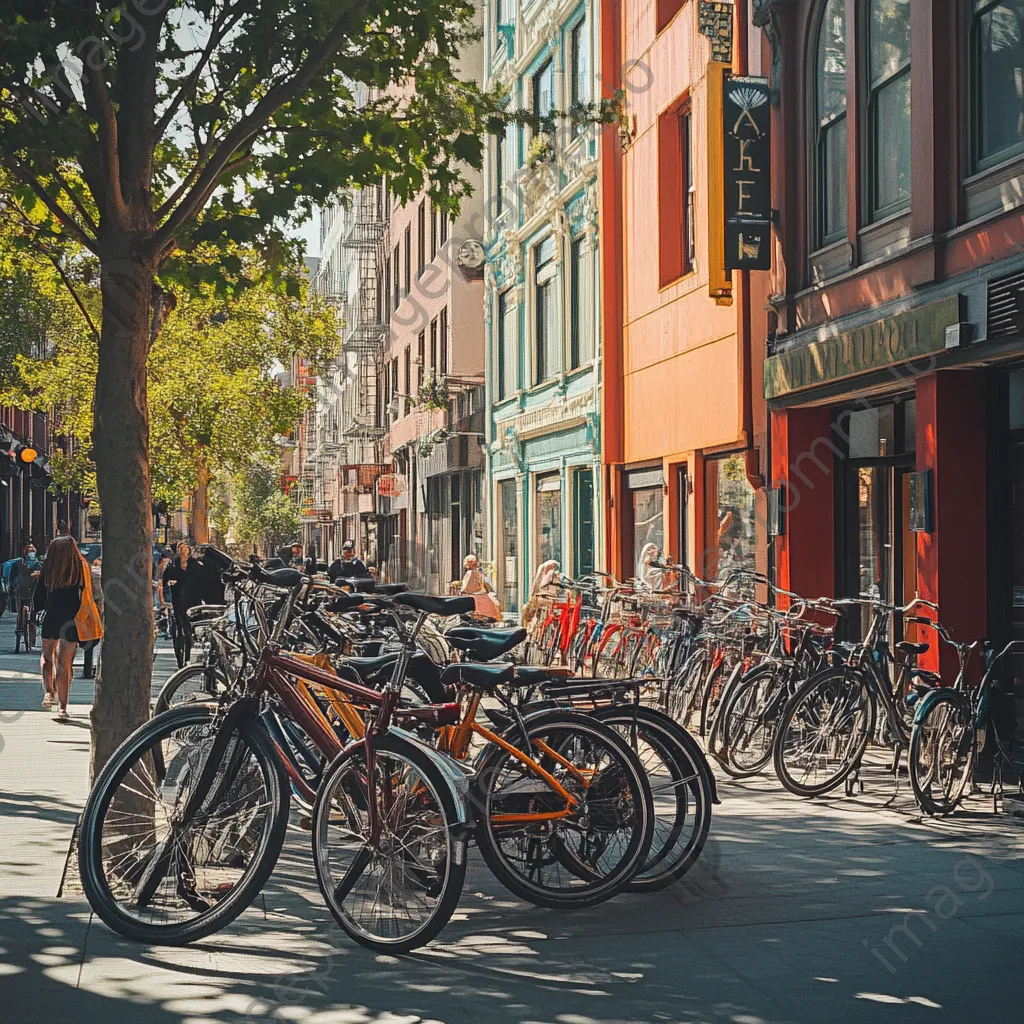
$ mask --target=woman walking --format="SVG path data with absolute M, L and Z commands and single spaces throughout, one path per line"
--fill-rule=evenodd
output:
M 68 718 L 67 710 L 73 662 L 78 643 L 101 639 L 103 632 L 100 616 L 92 594 L 92 577 L 73 537 L 58 537 L 48 547 L 36 598 L 45 611 L 41 634 L 42 640 L 41 668 L 44 691 L 43 706 L 49 708 L 56 702 L 60 706 L 55 721 L 66 722 Z
M 172 640 L 177 664 L 180 669 L 190 660 L 192 639 L 191 623 L 186 613 L 189 608 L 202 602 L 202 598 L 196 596 L 202 589 L 203 566 L 191 556 L 191 547 L 183 541 L 178 544 L 175 558 L 164 571 L 162 583 L 170 589 L 172 608 Z

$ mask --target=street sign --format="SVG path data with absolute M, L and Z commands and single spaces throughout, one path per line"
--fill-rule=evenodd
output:
M 771 107 L 768 79 L 753 77 L 726 78 L 723 107 L 725 197 L 725 270 L 766 270 L 771 268 Z

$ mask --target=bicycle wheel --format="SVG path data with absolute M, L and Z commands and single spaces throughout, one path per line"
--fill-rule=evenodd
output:
M 784 705 L 784 679 L 780 666 L 772 664 L 755 668 L 742 677 L 724 700 L 713 739 L 711 752 L 723 769 L 734 778 L 749 778 L 762 772 L 771 762 L 776 725 Z
M 497 879 L 511 892 L 536 905 L 555 908 L 585 907 L 607 900 L 620 891 L 644 862 L 653 837 L 652 794 L 645 774 L 630 746 L 611 728 L 587 716 L 564 710 L 549 710 L 530 715 L 524 720 L 533 764 L 549 774 L 571 795 L 571 804 L 529 765 L 529 758 L 493 743 L 481 757 L 473 796 L 477 817 L 476 839 L 480 852 Z M 510 744 L 525 742 L 516 725 L 505 734 Z
M 616 624 L 609 624 L 605 629 L 596 647 L 592 663 L 592 674 L 594 678 L 615 678 L 625 636 L 622 627 Z
M 603 708 L 592 713 L 602 723 L 613 727 L 632 747 L 647 775 L 652 793 L 655 822 L 651 846 L 644 863 L 626 887 L 628 891 L 656 891 L 681 878 L 697 859 L 703 849 L 710 829 L 713 792 L 706 760 L 694 756 L 685 741 L 685 731 L 662 711 L 640 705 Z
M 838 787 L 860 762 L 874 728 L 875 705 L 869 682 L 859 673 L 846 668 L 827 670 L 812 677 L 799 689 L 783 711 L 773 749 L 773 760 L 776 773 L 785 788 L 796 795 L 808 797 L 822 795 Z
M 701 684 L 707 671 L 708 657 L 706 650 L 698 649 L 691 654 L 682 665 L 677 676 L 672 682 L 667 697 L 665 712 L 684 728 L 692 707 L 702 692 Z
M 179 669 L 168 678 L 161 689 L 154 704 L 153 716 L 162 713 L 172 707 L 194 702 L 215 700 L 219 694 L 227 687 L 227 680 L 221 670 L 200 664 L 191 664 Z
M 217 742 L 223 726 L 215 724 L 215 708 L 197 705 L 168 710 L 130 735 L 113 755 L 95 782 L 83 812 L 79 842 L 79 861 L 82 884 L 92 908 L 109 927 L 128 938 L 151 944 L 182 945 L 220 930 L 246 909 L 266 882 L 280 854 L 288 818 L 288 786 L 270 740 L 253 719 L 239 719 L 221 744 Z M 216 750 L 219 754 L 216 765 L 208 763 Z
M 944 816 L 953 812 L 962 799 L 972 776 L 977 750 L 973 711 L 968 700 L 956 691 L 940 692 L 931 698 L 921 719 L 914 724 L 908 755 L 911 783 L 919 806 L 926 814 Z
M 467 839 L 451 789 L 428 753 L 392 733 L 374 742 L 373 789 L 381 835 L 373 842 L 369 818 L 372 795 L 364 745 L 343 752 L 328 768 L 313 811 L 313 853 L 319 887 L 334 917 L 349 936 L 366 947 L 392 953 L 409 951 L 431 941 L 443 928 L 456 908 L 465 879 Z

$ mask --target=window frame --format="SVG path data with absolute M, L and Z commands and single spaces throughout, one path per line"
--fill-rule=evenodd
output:
M 495 353 L 496 359 L 495 378 L 497 401 L 501 402 L 512 398 L 518 390 L 518 341 L 517 332 L 513 332 L 513 337 L 509 337 L 506 331 L 506 319 L 510 311 L 510 306 L 515 309 L 515 288 L 511 286 L 496 294 L 495 325 Z M 511 380 L 506 379 L 506 368 L 511 370 Z M 507 358 L 511 350 L 512 359 Z
M 404 293 L 407 297 L 411 292 L 411 269 L 412 263 L 411 254 L 412 242 L 411 238 L 412 234 L 412 226 L 410 223 L 406 225 L 404 236 L 405 240 L 404 265 L 405 275 L 405 288 Z
M 569 239 L 569 333 L 568 372 L 573 372 L 590 366 L 595 357 L 597 348 L 596 341 L 597 325 L 594 301 L 597 291 L 597 275 L 596 242 L 585 230 Z M 589 321 L 592 336 L 588 339 L 590 351 L 585 359 L 582 354 L 582 343 L 585 339 L 581 331 L 582 319 L 580 315 L 584 310 L 578 308 L 585 299 L 590 304 Z M 581 261 L 585 254 L 590 272 L 590 288 L 581 290 Z M 586 253 L 582 252 L 584 245 L 588 247 Z
M 417 211 L 417 276 L 421 278 L 427 265 L 426 254 L 426 200 L 425 198 L 420 201 Z
M 439 378 L 446 378 L 449 370 L 449 327 L 448 306 L 443 306 L 439 315 L 440 353 Z
M 970 0 L 966 6 L 968 22 L 967 28 L 968 50 L 967 68 L 968 72 L 967 103 L 968 171 L 972 174 L 981 174 L 1024 154 L 1024 137 L 1017 143 L 994 152 L 986 156 L 981 155 L 981 141 L 983 92 L 981 85 L 980 21 L 982 16 L 999 4 L 999 0 L 981 0 L 983 6 L 979 6 L 979 0 Z M 1020 26 L 1024 33 L 1024 22 Z
M 871 75 L 872 6 L 875 0 L 869 0 L 861 6 L 860 28 L 862 40 L 858 48 L 857 73 L 860 79 L 859 92 L 864 118 L 864 142 L 860 156 L 860 160 L 866 227 L 888 218 L 910 211 L 913 199 L 912 188 L 913 160 L 912 151 L 910 169 L 911 191 L 907 198 L 884 206 L 876 205 L 878 181 L 877 177 L 878 133 L 878 97 L 886 89 L 891 87 L 900 79 L 907 78 L 909 89 L 912 70 L 912 38 L 906 60 L 894 73 L 874 83 Z M 913 93 L 911 92 L 911 131 L 913 119 Z
M 814 191 L 812 207 L 814 214 L 812 251 L 826 248 L 847 238 L 849 234 L 849 197 L 850 193 L 849 170 L 849 78 L 851 65 L 850 56 L 850 26 L 846 23 L 844 88 L 847 100 L 842 110 L 826 117 L 821 112 L 823 61 L 823 45 L 829 0 L 823 0 L 820 7 L 811 66 L 812 81 L 810 93 L 811 101 L 812 154 L 813 172 L 810 178 Z M 844 151 L 848 158 L 841 170 L 845 182 L 846 208 L 843 212 L 843 228 L 830 233 L 826 231 L 826 190 L 824 186 L 826 165 L 824 154 L 828 133 L 841 127 L 846 136 Z
M 658 256 L 659 288 L 663 289 L 696 271 L 696 182 L 692 160 L 694 148 L 692 106 L 688 91 L 659 113 L 657 123 L 657 178 L 659 219 L 658 232 Z
M 545 365 L 544 356 L 547 350 L 547 338 L 542 329 L 542 308 L 540 300 L 540 289 L 545 288 L 545 301 L 549 293 L 555 306 L 550 321 L 557 332 L 558 328 L 557 305 L 557 238 L 551 233 L 534 243 L 531 247 L 531 259 L 532 265 L 531 286 L 533 305 L 533 385 L 539 386 L 558 377 L 561 372 L 561 367 L 549 367 Z M 548 243 L 552 244 L 550 256 L 541 260 L 541 249 Z M 551 348 L 552 354 L 560 354 L 558 350 L 561 343 L 560 337 L 557 345 Z M 545 281 L 540 280 L 542 272 L 545 276 Z
M 584 69 L 589 69 L 590 65 L 589 43 L 590 39 L 589 24 L 585 12 L 568 30 L 569 81 L 568 96 L 570 112 L 577 104 L 583 105 L 589 102 L 589 81 L 584 81 L 581 74 L 581 63 Z M 583 133 L 583 123 L 570 120 L 570 138 L 575 139 Z M 581 61 L 581 55 L 585 55 L 585 60 Z
M 401 249 L 400 244 L 395 244 L 393 252 L 394 269 L 393 278 L 393 290 L 394 310 L 398 309 L 400 305 L 402 297 L 401 282 Z
M 556 88 L 557 84 L 555 75 L 553 55 L 549 53 L 541 62 L 535 71 L 530 75 L 531 89 L 531 109 L 535 118 L 550 117 L 551 111 L 557 108 Z M 541 78 L 546 73 L 550 78 L 551 105 L 549 110 L 545 114 L 540 114 L 540 92 L 538 88 Z

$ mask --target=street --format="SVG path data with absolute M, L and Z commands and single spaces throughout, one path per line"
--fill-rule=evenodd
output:
M 294 826 L 279 866 L 259 901 L 226 931 L 189 948 L 146 948 L 123 941 L 92 916 L 72 871 L 64 875 L 73 829 L 87 793 L 89 684 L 74 683 L 71 724 L 61 726 L 37 706 L 33 656 L 13 654 L 11 619 L 0 619 L 0 953 L 4 1019 L 63 1019 L 100 1024 L 286 1020 L 322 1024 L 414 1021 L 609 1024 L 613 1022 L 760 1022 L 1020 1020 L 1019 945 L 1024 935 L 1024 824 L 993 813 L 990 798 L 976 797 L 951 821 L 920 820 L 905 780 L 891 808 L 892 782 L 882 772 L 868 773 L 864 794 L 806 803 L 783 793 L 771 778 L 741 784 L 720 779 L 721 800 L 702 859 L 682 882 L 658 896 L 626 896 L 572 916 L 528 907 L 499 889 L 475 854 L 459 910 L 438 941 L 408 957 L 377 956 L 349 942 L 328 916 L 315 885 L 306 834 Z M 173 668 L 173 656 L 162 642 L 154 669 L 157 683 Z

